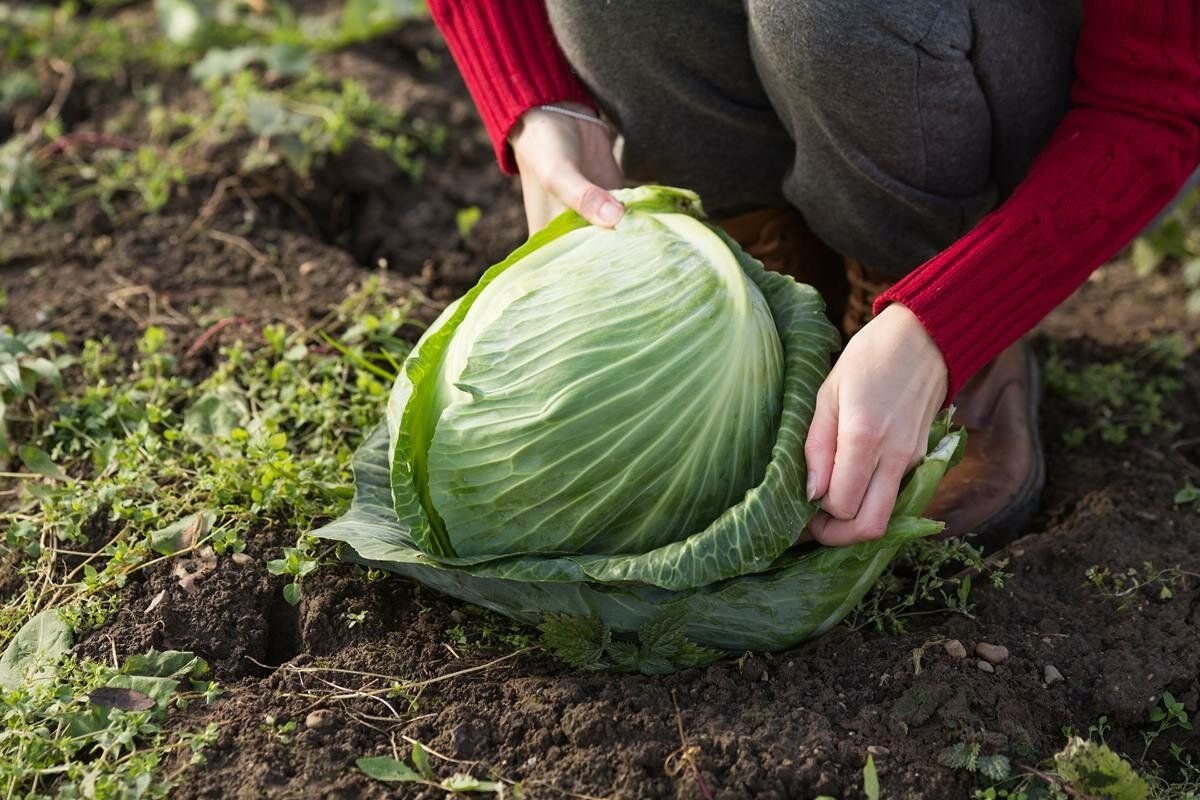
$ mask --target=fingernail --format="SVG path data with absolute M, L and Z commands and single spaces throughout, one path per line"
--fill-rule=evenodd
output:
M 810 502 L 814 500 L 816 496 L 816 482 L 815 475 L 810 474 L 807 479 L 807 489 L 806 487 L 807 498 Z
M 602 205 L 598 213 L 601 222 L 607 226 L 615 226 L 620 219 L 623 213 L 623 207 L 617 202 L 613 200 L 609 200 Z

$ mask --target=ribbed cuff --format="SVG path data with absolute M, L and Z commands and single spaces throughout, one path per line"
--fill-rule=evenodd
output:
M 507 138 L 520 116 L 527 110 L 539 104 L 573 101 L 595 108 L 594 101 L 573 73 L 555 40 L 542 0 L 508 0 L 504 3 L 486 0 L 431 0 L 429 5 L 432 16 L 448 44 L 493 143 L 497 160 L 504 173 L 515 174 L 516 166 Z

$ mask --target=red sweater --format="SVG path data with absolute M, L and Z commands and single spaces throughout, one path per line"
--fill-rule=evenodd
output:
M 918 268 L 877 299 L 876 310 L 891 302 L 900 302 L 913 311 L 939 346 L 949 370 L 950 397 L 981 367 L 1030 329 L 1138 233 L 1173 198 L 1200 161 L 1200 0 L 1084 0 L 1084 20 L 1076 52 L 1071 108 L 1015 193 L 960 240 Z M 460 68 L 493 141 L 501 167 L 510 173 L 515 167 L 505 139 L 520 115 L 533 105 L 569 100 L 593 104 L 556 44 L 542 0 L 429 0 L 429 7 Z

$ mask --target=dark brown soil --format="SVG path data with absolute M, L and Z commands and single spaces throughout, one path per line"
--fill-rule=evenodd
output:
M 320 570 L 308 580 L 298 608 L 282 602 L 281 581 L 266 574 L 264 564 L 296 531 L 262 530 L 240 563 L 226 558 L 188 594 L 164 567 L 126 586 L 122 610 L 78 649 L 98 658 L 166 647 L 194 650 L 209 660 L 226 694 L 211 707 L 195 706 L 175 716 L 178 726 L 219 725 L 219 740 L 175 797 L 187 798 L 444 796 L 441 790 L 392 787 L 366 779 L 353 765 L 358 756 L 408 751 L 407 736 L 459 764 L 431 759 L 441 776 L 459 770 L 523 781 L 527 796 L 779 798 L 859 796 L 864 759 L 871 752 L 888 798 L 962 798 L 971 796 L 973 777 L 937 764 L 938 752 L 962 740 L 1031 764 L 1062 747 L 1064 725 L 1082 730 L 1107 715 L 1114 748 L 1140 754 L 1147 712 L 1168 689 L 1195 715 L 1200 699 L 1200 579 L 1184 577 L 1163 600 L 1154 586 L 1134 595 L 1126 610 L 1085 582 L 1088 566 L 1144 569 L 1144 562 L 1200 574 L 1200 513 L 1174 507 L 1171 499 L 1185 478 L 1200 483 L 1200 450 L 1179 444 L 1200 437 L 1200 357 L 1186 364 L 1185 387 L 1166 403 L 1166 415 L 1184 426 L 1174 435 L 1133 436 L 1127 445 L 1064 447 L 1060 433 L 1079 413 L 1056 396 L 1044 402 L 1043 431 L 1049 458 L 1045 506 L 1024 537 L 1002 551 L 1012 576 L 1001 589 L 976 586 L 974 619 L 948 613 L 921 617 L 900 637 L 844 627 L 786 654 L 748 656 L 662 678 L 575 672 L 534 651 L 497 661 L 514 648 L 499 644 L 496 619 L 397 579 L 370 582 L 349 565 Z M 286 196 L 260 195 L 254 225 L 243 228 L 245 207 L 231 199 L 199 229 L 195 222 L 215 186 L 198 184 L 163 215 L 115 225 L 91 208 L 67 222 L 29 226 L 0 242 L 0 282 L 9 295 L 6 322 L 64 330 L 76 339 L 105 334 L 128 347 L 148 324 L 164 325 L 175 341 L 191 346 L 215 321 L 236 317 L 211 343 L 245 337 L 269 320 L 304 327 L 323 316 L 385 259 L 389 281 L 419 288 L 437 301 L 459 293 L 524 235 L 515 186 L 495 172 L 486 142 L 443 48 L 426 25 L 332 58 L 331 70 L 362 79 L 379 97 L 448 123 L 450 147 L 418 185 L 355 150 Z M 1140 280 L 1118 262 L 1106 268 L 1042 326 L 1038 343 L 1087 360 L 1122 357 L 1150 336 L 1174 331 L 1200 343 L 1200 321 L 1184 315 L 1178 282 L 1169 275 Z M 941 641 L 1006 645 L 1012 656 L 989 673 L 972 656 L 956 660 Z M 1173 732 L 1155 743 L 1150 756 L 1166 762 L 1169 743 L 1200 754 L 1200 733 Z M 454 214 L 467 204 L 485 209 L 483 220 L 467 243 L 456 234 Z M 453 676 L 386 697 L 387 675 L 408 683 Z M 462 645 L 454 631 L 460 624 L 471 639 L 487 636 L 495 648 Z M 1066 679 L 1046 686 L 1045 666 L 1056 667 Z M 422 48 L 442 62 L 434 72 L 422 66 Z M 200 370 L 216 349 L 204 344 L 197 352 Z M 350 628 L 346 615 L 364 611 L 363 623 Z

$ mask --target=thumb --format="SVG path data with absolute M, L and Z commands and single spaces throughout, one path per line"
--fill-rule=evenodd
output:
M 624 212 L 624 208 L 609 192 L 587 179 L 574 164 L 567 161 L 559 161 L 547 168 L 544 183 L 550 192 L 566 206 L 576 211 L 590 223 L 601 227 L 612 228 L 618 223 Z

